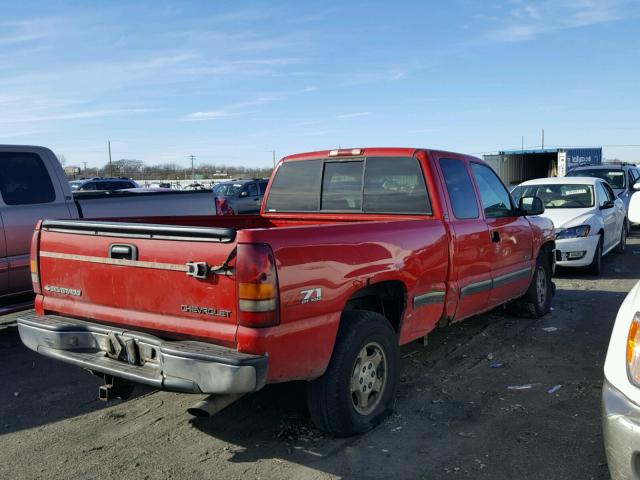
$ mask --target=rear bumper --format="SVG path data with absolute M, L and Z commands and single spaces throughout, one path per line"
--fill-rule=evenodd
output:
M 166 341 L 152 335 L 55 315 L 27 315 L 18 319 L 18 328 L 21 339 L 26 346 L 39 353 L 92 371 L 110 375 L 165 390 L 190 393 L 246 393 L 261 389 L 266 382 L 268 357 L 241 353 L 229 348 L 203 342 L 189 341 Z
M 635 480 L 640 479 L 640 407 L 631 401 L 623 394 L 605 380 L 603 388 L 602 406 L 604 441 L 610 473 L 613 480 Z

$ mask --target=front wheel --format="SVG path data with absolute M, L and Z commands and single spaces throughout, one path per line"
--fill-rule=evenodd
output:
M 354 310 L 343 313 L 333 354 L 325 374 L 307 385 L 307 401 L 312 420 L 322 430 L 335 436 L 344 437 L 366 432 L 378 424 L 389 410 L 398 381 L 399 371 L 399 350 L 396 335 L 386 318 L 374 312 Z
M 527 316 L 533 318 L 538 318 L 548 313 L 551 308 L 551 301 L 553 294 L 553 287 L 551 279 L 551 271 L 548 258 L 542 251 L 538 257 L 536 262 L 535 271 L 528 289 L 524 296 L 519 299 L 518 303 L 522 312 Z
M 602 265 L 601 267 L 602 259 L 602 254 L 603 250 L 602 241 L 602 235 L 600 235 L 596 249 L 593 259 L 591 263 L 587 268 L 588 272 L 593 275 L 598 275 L 601 273 Z

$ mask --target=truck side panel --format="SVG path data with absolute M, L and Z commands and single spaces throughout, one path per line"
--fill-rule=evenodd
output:
M 397 326 L 399 343 L 404 344 L 424 335 L 434 327 L 443 314 L 445 299 L 445 285 L 448 268 L 448 249 L 446 231 L 441 221 L 434 219 L 405 221 L 374 222 L 267 230 L 251 230 L 239 232 L 238 242 L 267 243 L 272 247 L 276 257 L 280 292 L 281 324 L 277 327 L 259 330 L 238 328 L 238 348 L 243 351 L 259 354 L 270 352 L 269 381 L 318 377 L 324 372 L 331 356 L 341 314 L 354 294 L 363 288 L 383 282 L 398 282 L 404 289 L 404 312 Z

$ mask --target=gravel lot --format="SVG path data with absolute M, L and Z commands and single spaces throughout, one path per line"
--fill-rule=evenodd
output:
M 191 419 L 185 409 L 203 397 L 142 390 L 131 400 L 106 404 L 97 401 L 99 379 L 80 370 L 36 355 L 21 345 L 12 315 L 0 320 L 0 478 L 139 479 L 181 478 L 268 479 L 373 478 L 573 479 L 608 478 L 601 433 L 599 405 L 603 363 L 612 326 L 619 305 L 640 274 L 640 232 L 635 230 L 624 255 L 609 254 L 603 261 L 605 273 L 597 279 L 573 270 L 559 272 L 553 313 L 539 320 L 519 319 L 499 310 L 432 333 L 427 348 L 414 343 L 402 348 L 402 379 L 392 415 L 374 431 L 359 437 L 337 440 L 324 436 L 312 427 L 306 412 L 303 384 L 276 385 L 245 397 L 212 419 Z M 531 386 L 520 391 L 508 387 Z

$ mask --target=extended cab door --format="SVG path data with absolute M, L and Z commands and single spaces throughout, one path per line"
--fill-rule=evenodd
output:
M 0 151 L 0 206 L 6 241 L 6 260 L 9 269 L 7 293 L 12 294 L 31 291 L 31 281 L 29 269 L 29 256 L 30 242 L 34 227 L 37 221 L 44 218 L 55 219 L 69 219 L 70 213 L 65 195 L 69 190 L 63 190 L 52 162 L 58 162 L 55 158 L 33 152 L 19 151 Z M 56 165 L 61 172 L 61 167 Z
M 491 242 L 487 225 L 480 213 L 480 208 L 466 162 L 464 159 L 440 158 L 438 162 L 446 185 L 451 215 L 447 215 L 452 239 L 451 266 L 450 279 L 457 284 L 459 300 L 454 317 L 456 321 L 481 312 L 486 309 L 491 289 L 491 263 L 493 255 L 493 246 Z
M 533 232 L 528 221 L 524 216 L 519 215 L 506 188 L 492 169 L 484 164 L 471 162 L 471 170 L 480 195 L 492 250 L 491 256 L 492 286 L 488 305 L 492 307 L 523 295 L 529 286 L 532 273 Z

